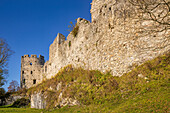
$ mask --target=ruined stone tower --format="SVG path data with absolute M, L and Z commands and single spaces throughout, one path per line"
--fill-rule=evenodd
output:
M 20 77 L 21 88 L 29 88 L 39 83 L 39 81 L 40 83 L 42 78 L 41 75 L 41 69 L 43 66 L 45 62 L 44 57 L 44 56 L 39 55 L 39 58 L 37 58 L 37 55 L 31 55 L 31 57 L 28 56 L 30 55 L 25 55 L 21 57 L 21 79 Z

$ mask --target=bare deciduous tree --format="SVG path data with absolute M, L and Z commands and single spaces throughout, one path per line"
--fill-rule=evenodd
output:
M 12 83 L 11 81 L 10 84 L 8 88 L 8 92 L 14 92 L 19 90 L 19 85 L 17 81 L 13 80 L 12 79 Z
M 142 24 L 140 26 L 136 28 L 136 32 L 134 33 L 138 36 L 137 37 L 162 37 L 163 35 L 163 38 L 161 38 L 160 38 L 160 42 L 163 39 L 165 40 L 162 43 L 161 49 L 163 46 L 163 48 L 169 45 L 168 43 L 170 40 L 169 36 L 170 28 L 170 1 L 168 0 L 129 0 L 130 4 L 134 7 L 135 7 L 136 11 L 135 15 L 138 17 L 138 21 L 137 22 Z M 159 47 L 154 47 L 154 49 L 157 49 L 161 47 Z M 144 49 L 146 48 L 141 48 Z
M 133 5 L 131 6 L 135 6 L 139 12 L 138 17 L 139 15 L 140 20 L 145 21 L 150 21 L 155 22 L 155 24 L 158 25 L 154 27 L 158 27 L 159 25 L 159 29 L 156 29 L 152 31 L 158 32 L 162 32 L 162 31 L 170 29 L 170 1 L 168 0 L 129 0 L 129 2 Z
M 0 38 L 0 88 L 3 84 L 4 86 L 5 79 L 5 75 L 8 73 L 7 66 L 10 55 L 11 56 L 13 52 L 9 47 L 9 46 L 4 39 Z

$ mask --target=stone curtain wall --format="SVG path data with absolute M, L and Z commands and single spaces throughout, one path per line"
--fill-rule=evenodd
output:
M 86 69 L 95 69 L 99 70 L 103 72 L 109 71 L 115 76 L 120 76 L 124 73 L 128 72 L 132 69 L 133 65 L 140 64 L 148 60 L 152 59 L 165 52 L 170 50 L 169 29 L 165 31 L 155 32 L 150 32 L 156 27 L 157 23 L 152 21 L 147 21 L 139 19 L 139 11 L 130 3 L 123 0 L 93 0 L 92 5 L 91 14 L 92 12 L 92 23 L 86 20 L 78 18 L 78 22 L 79 30 L 77 36 L 75 37 L 70 33 L 68 36 L 66 41 L 59 42 L 59 40 L 63 39 L 63 35 L 59 34 L 53 43 L 50 47 L 50 51 L 49 60 L 43 68 L 47 67 L 47 71 L 44 75 L 48 78 L 50 78 L 56 74 L 61 68 L 69 64 L 71 64 L 77 67 L 82 67 Z M 159 26 L 159 30 L 162 26 Z
M 149 15 L 141 14 L 140 10 L 135 6 L 128 2 L 128 0 L 93 0 L 91 5 L 92 5 L 91 11 L 92 17 L 92 22 L 80 18 L 77 20 L 77 24 L 79 27 L 77 36 L 74 37 L 71 32 L 68 36 L 66 42 L 64 36 L 60 32 L 50 47 L 49 54 L 49 60 L 45 63 L 40 64 L 32 63 L 36 65 L 29 66 L 29 62 L 43 61 L 36 58 L 32 58 L 26 57 L 22 58 L 22 65 L 21 70 L 25 70 L 23 75 L 21 71 L 21 78 L 22 84 L 25 77 L 26 83 L 24 87 L 28 88 L 32 86 L 33 79 L 37 79 L 37 83 L 41 82 L 43 78 L 50 78 L 56 74 L 59 70 L 67 65 L 71 64 L 75 67 L 82 67 L 86 69 L 100 70 L 100 71 L 104 72 L 108 71 L 112 73 L 113 76 L 120 76 L 125 73 L 131 70 L 134 65 L 138 65 L 146 61 L 154 58 L 161 54 L 170 50 L 170 37 L 169 39 L 170 29 L 162 30 L 166 25 L 160 25 L 156 22 L 146 19 Z M 34 71 L 34 75 L 30 74 L 29 75 L 30 71 Z M 161 7 L 157 10 L 160 11 Z

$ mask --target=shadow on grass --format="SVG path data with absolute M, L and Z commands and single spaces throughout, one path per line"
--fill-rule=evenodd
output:
M 0 108 L 18 108 L 11 105 L 2 105 L 4 106 L 0 106 Z
M 2 105 L 4 106 L 0 106 L 0 108 L 29 108 L 29 106 L 22 106 L 22 107 L 11 105 Z
M 19 99 L 12 104 L 13 105 L 8 105 L 0 106 L 0 108 L 27 108 L 29 105 L 30 104 L 30 100 L 28 99 L 23 98 Z

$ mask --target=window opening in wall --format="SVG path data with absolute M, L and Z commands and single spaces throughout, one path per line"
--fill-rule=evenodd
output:
M 47 72 L 47 66 L 45 66 L 45 72 Z
M 111 12 L 111 7 L 109 9 Z
M 25 79 L 23 79 L 23 84 L 25 84 Z
M 102 13 L 102 10 L 100 8 L 100 13 Z
M 69 47 L 71 47 L 71 41 L 69 41 Z
M 31 71 L 31 74 L 33 74 L 33 71 Z
M 32 63 L 29 64 L 32 65 Z
M 22 74 L 24 74 L 24 71 L 22 71 Z
M 36 84 L 36 79 L 34 79 L 33 82 L 33 84 Z

